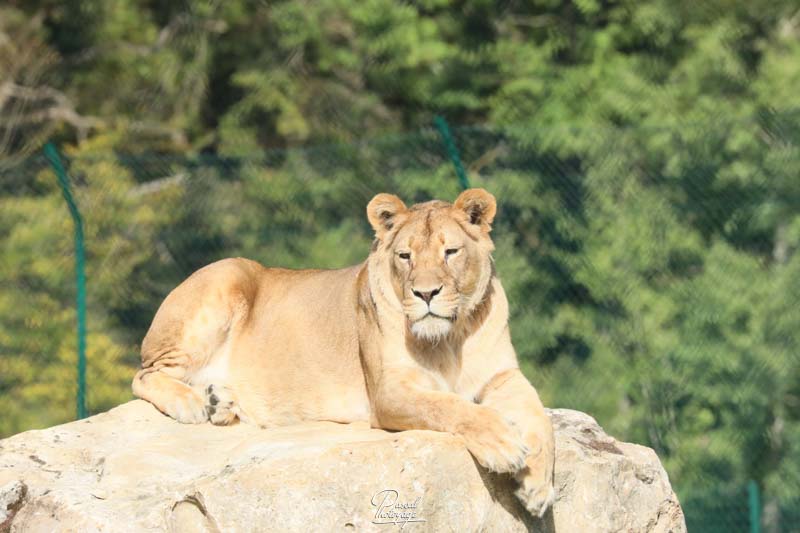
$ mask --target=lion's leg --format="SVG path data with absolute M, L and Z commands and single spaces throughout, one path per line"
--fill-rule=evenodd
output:
M 453 433 L 464 437 L 468 449 L 480 464 L 491 471 L 515 473 L 524 467 L 524 462 L 529 450 L 519 430 L 495 409 L 473 403 L 453 393 L 435 390 L 435 384 L 427 382 L 423 373 L 413 369 L 392 369 L 391 378 L 379 386 L 375 399 L 375 414 L 381 428 L 399 430 L 426 429 Z
M 203 423 L 209 419 L 204 398 L 199 392 L 182 381 L 181 380 L 186 371 L 180 366 L 163 366 L 157 369 L 152 367 L 139 370 L 134 378 L 132 386 L 134 394 L 139 398 L 149 401 L 162 412 L 180 422 L 185 423 Z
M 257 264 L 240 259 L 218 261 L 198 271 L 173 290 L 161 304 L 142 343 L 142 370 L 138 372 L 133 382 L 133 391 L 136 396 L 151 402 L 162 412 L 183 423 L 199 423 L 210 419 L 215 424 L 223 425 L 232 423 L 239 415 L 233 393 L 225 387 L 230 381 L 230 368 L 235 354 L 233 349 L 249 313 L 258 284 Z
M 516 473 L 515 477 L 520 484 L 516 494 L 531 513 L 541 517 L 555 500 L 555 492 L 553 486 L 553 478 L 555 451 L 552 423 L 547 415 L 535 389 L 517 368 L 500 373 L 493 377 L 482 392 L 478 400 L 482 405 L 494 408 L 511 420 L 519 427 L 531 452 L 525 460 L 525 468 Z
M 142 368 L 135 376 L 133 382 L 133 392 L 137 397 L 151 402 L 162 412 L 182 423 L 201 423 L 209 420 L 216 425 L 229 425 L 240 419 L 247 418 L 241 410 L 233 390 L 221 383 L 201 384 L 191 385 L 185 382 L 186 371 L 183 365 L 169 366 L 156 364 L 159 368 Z

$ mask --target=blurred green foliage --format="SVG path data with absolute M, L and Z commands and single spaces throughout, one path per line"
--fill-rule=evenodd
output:
M 800 490 L 800 90 L 800 8 L 790 0 L 629 1 L 329 0 L 310 2 L 87 0 L 28 0 L 0 6 L 0 361 L 0 435 L 68 420 L 73 416 L 75 350 L 71 224 L 51 171 L 36 154 L 43 139 L 53 138 L 63 147 L 86 226 L 89 291 L 89 406 L 94 413 L 127 399 L 139 343 L 159 302 L 188 273 L 218 258 L 242 254 L 270 265 L 336 267 L 362 261 L 371 242 L 363 208 L 374 193 L 390 190 L 410 201 L 455 197 L 459 186 L 431 119 L 436 113 L 448 117 L 472 184 L 490 189 L 499 199 L 496 263 L 513 308 L 512 334 L 526 373 L 542 393 L 545 404 L 587 410 L 614 435 L 655 448 L 691 518 L 738 495 L 750 478 L 763 488 L 767 529 L 793 531 Z

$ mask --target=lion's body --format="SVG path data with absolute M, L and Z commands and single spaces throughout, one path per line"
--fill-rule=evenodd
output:
M 434 201 L 407 209 L 395 196 L 378 195 L 367 210 L 376 232 L 376 243 L 366 263 L 339 270 L 290 270 L 266 267 L 246 259 L 226 259 L 200 269 L 169 294 L 159 309 L 142 344 L 142 367 L 133 381 L 134 392 L 181 422 L 228 424 L 238 420 L 267 427 L 309 420 L 344 422 L 366 421 L 386 429 L 430 429 L 461 434 L 480 463 L 492 470 L 516 473 L 521 485 L 518 495 L 533 513 L 541 514 L 552 500 L 552 429 L 534 389 L 519 372 L 507 325 L 509 305 L 492 265 L 489 225 L 494 214 L 494 199 L 484 191 L 468 191 L 453 205 Z
M 213 384 L 236 392 L 239 417 L 248 422 L 264 426 L 283 425 L 304 420 L 328 420 L 342 422 L 369 421 L 369 402 L 358 353 L 358 339 L 355 312 L 358 267 L 329 271 L 269 269 L 247 259 L 228 259 L 214 263 L 196 272 L 168 296 L 155 318 L 142 347 L 144 372 L 171 360 L 163 354 L 174 354 L 181 358 L 172 372 L 183 373 L 179 379 L 199 391 Z

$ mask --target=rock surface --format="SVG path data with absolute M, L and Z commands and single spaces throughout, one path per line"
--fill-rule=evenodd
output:
M 149 404 L 138 399 L 88 419 L 38 431 L 31 431 L 0 441 L 0 531 L 395 531 L 499 531 L 587 532 L 591 531 L 682 532 L 686 530 L 681 509 L 655 452 L 642 446 L 619 442 L 606 435 L 590 416 L 571 410 L 550 410 L 557 437 L 556 482 L 558 498 L 553 510 L 542 519 L 533 519 L 514 499 L 512 481 L 506 476 L 491 474 L 478 467 L 458 436 L 428 431 L 386 432 L 359 424 L 343 425 L 320 422 L 267 430 L 241 425 L 226 427 L 181 425 L 160 414 Z

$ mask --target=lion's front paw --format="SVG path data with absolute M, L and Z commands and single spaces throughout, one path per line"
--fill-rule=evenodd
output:
M 551 481 L 542 481 L 540 476 L 533 475 L 528 467 L 521 471 L 516 476 L 520 486 L 515 493 L 526 508 L 533 515 L 541 518 L 552 505 L 555 501 L 556 493 Z
M 465 438 L 468 449 L 481 465 L 491 471 L 501 473 L 512 473 L 517 472 L 525 466 L 525 460 L 530 451 L 519 429 L 511 422 L 502 417 L 496 410 L 486 407 L 479 407 L 479 411 L 471 422 L 460 430 L 460 434 Z
M 165 412 L 170 416 L 179 422 L 189 424 L 199 424 L 208 421 L 208 416 L 203 401 L 199 394 L 190 388 L 186 388 L 186 390 L 174 396 L 165 406 Z
M 216 425 L 228 425 L 234 422 L 237 416 L 235 409 L 235 399 L 233 393 L 229 388 L 222 386 L 209 385 L 205 390 L 206 405 L 205 409 L 211 422 Z

